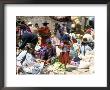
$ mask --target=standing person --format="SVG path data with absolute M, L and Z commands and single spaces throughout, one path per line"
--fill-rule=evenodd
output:
M 27 24 L 26 25 L 25 21 L 21 21 L 20 23 L 20 27 L 18 28 L 20 28 L 18 34 L 19 32 L 20 45 L 22 40 L 20 39 L 22 39 L 22 35 L 26 32 L 30 32 L 31 34 L 31 31 Z
M 39 27 L 38 23 L 35 23 L 35 25 L 33 29 L 33 33 L 38 34 Z
M 20 30 L 21 35 L 25 32 L 31 32 L 31 30 L 27 24 L 26 25 L 25 21 L 21 21 Z
M 76 42 L 73 42 L 71 47 L 70 52 L 71 59 L 74 59 L 75 57 L 79 57 L 78 56 L 80 49 L 79 45 L 77 43 L 77 39 Z
M 29 28 L 31 31 L 32 33 L 33 31 L 33 26 L 31 22 L 27 22 L 29 23 L 27 24 Z
M 70 64 L 70 56 L 69 58 L 70 50 L 70 38 L 68 37 L 68 33 L 66 32 L 64 32 L 64 34 L 62 38 L 62 43 L 63 43 L 61 47 L 62 49 L 62 51 L 60 55 L 60 62 L 64 64 L 65 66 L 66 69 L 66 66 L 69 62 Z
M 60 40 L 63 36 L 65 31 L 66 32 L 67 32 L 66 28 L 66 24 L 64 23 L 63 22 L 62 26 L 61 26 L 59 31 L 60 35 Z
M 60 45 L 60 41 L 54 34 L 52 35 L 51 36 L 52 45 L 56 46 L 54 45 Z
M 47 39 L 51 37 L 51 33 L 49 27 L 46 25 L 50 24 L 46 21 L 43 23 L 43 27 L 39 28 L 38 32 L 41 37 L 41 46 L 46 46 L 46 39 Z

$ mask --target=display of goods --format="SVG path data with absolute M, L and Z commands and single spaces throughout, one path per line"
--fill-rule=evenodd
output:
M 48 66 L 47 70 L 50 74 L 54 74 L 52 73 L 57 74 L 65 74 L 65 68 L 64 64 L 63 64 L 59 62 L 56 62 L 52 65 Z

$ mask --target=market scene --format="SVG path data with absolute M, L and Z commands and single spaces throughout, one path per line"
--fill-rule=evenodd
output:
M 95 18 L 94 16 L 16 16 L 16 75 L 71 75 L 81 75 L 94 74 L 95 72 L 95 28 L 94 24 Z

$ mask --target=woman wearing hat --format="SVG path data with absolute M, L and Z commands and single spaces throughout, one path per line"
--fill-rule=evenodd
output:
M 69 58 L 70 50 L 70 43 L 71 41 L 68 33 L 66 32 L 64 32 L 64 36 L 63 34 L 61 41 L 62 40 L 61 42 L 63 43 L 62 47 L 61 45 L 62 51 L 60 55 L 60 62 L 64 64 L 66 69 L 66 66 L 69 62 L 70 64 L 70 56 Z
M 43 24 L 42 22 L 43 26 L 44 27 L 39 28 L 38 32 L 42 39 L 41 40 L 41 46 L 45 46 L 46 44 L 46 39 L 50 38 L 51 34 L 49 27 L 47 25 L 49 24 L 46 20 Z

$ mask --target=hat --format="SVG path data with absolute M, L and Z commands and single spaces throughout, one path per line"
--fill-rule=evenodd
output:
M 41 24 L 50 24 L 46 21 L 43 21 L 45 22 Z
M 87 43 L 87 38 L 83 38 L 83 42 L 82 40 L 83 43 Z
M 32 23 L 30 22 L 28 22 L 28 25 L 32 25 Z

